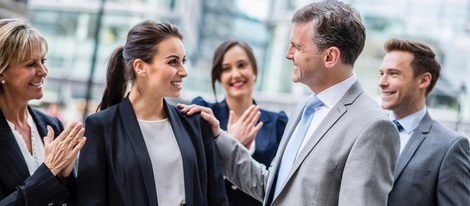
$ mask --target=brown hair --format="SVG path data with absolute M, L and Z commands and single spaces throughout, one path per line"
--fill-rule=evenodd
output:
M 345 3 L 335 0 L 327 0 L 319 2 L 311 3 L 296 11 L 291 20 L 292 23 L 308 23 L 313 21 L 313 35 L 311 38 L 318 48 L 321 51 L 330 47 L 338 47 L 341 53 L 341 60 L 343 63 L 353 65 L 356 60 L 362 51 L 363 50 L 366 36 L 365 32 L 365 28 L 361 20 L 359 12 L 349 5 Z
M 149 20 L 147 20 L 134 26 L 128 33 L 126 42 L 124 46 L 121 46 L 114 50 L 109 60 L 107 70 L 106 85 L 101 102 L 98 107 L 98 110 L 103 110 L 122 101 L 125 95 L 128 83 L 134 80 L 136 77 L 134 70 L 132 67 L 134 60 L 139 59 L 147 63 L 152 63 L 152 59 L 158 53 L 156 46 L 161 42 L 171 37 L 175 37 L 182 40 L 183 38 L 177 27 L 168 23 L 161 23 Z
M 398 39 L 391 39 L 384 43 L 384 48 L 386 52 L 397 51 L 401 51 L 408 52 L 413 54 L 414 58 L 410 64 L 413 70 L 414 78 L 424 73 L 429 72 L 432 76 L 430 85 L 426 90 L 426 96 L 430 93 L 434 87 L 439 77 L 441 68 L 439 63 L 436 58 L 436 55 L 430 47 L 424 44 L 414 41 L 410 40 Z
M 224 58 L 225 55 L 227 51 L 236 46 L 240 46 L 246 53 L 253 69 L 253 72 L 256 76 L 258 71 L 256 60 L 252 49 L 247 43 L 238 41 L 236 40 L 227 40 L 219 45 L 216 49 L 213 56 L 211 72 L 211 79 L 212 87 L 216 101 L 217 99 L 215 83 L 218 81 L 220 82 L 220 78 L 222 71 L 222 65 Z
M 12 62 L 17 63 L 23 62 L 30 58 L 33 53 L 39 49 L 42 54 L 45 55 L 47 51 L 47 42 L 45 38 L 39 31 L 35 29 L 28 23 L 24 20 L 18 19 L 0 19 L 0 74 L 5 71 Z

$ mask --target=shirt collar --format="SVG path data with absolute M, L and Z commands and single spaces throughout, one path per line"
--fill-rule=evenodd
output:
M 323 105 L 329 108 L 330 108 L 334 107 L 349 89 L 357 80 L 357 79 L 354 73 L 351 76 L 344 80 L 336 84 L 317 94 L 317 97 L 322 101 Z
M 415 130 L 419 125 L 419 124 L 423 118 L 426 114 L 427 110 L 427 108 L 425 105 L 421 110 L 405 117 L 400 119 L 396 119 L 396 118 L 392 112 L 389 113 L 389 116 L 391 120 L 397 120 L 401 124 L 404 129 L 405 132 L 410 133 L 414 132 Z

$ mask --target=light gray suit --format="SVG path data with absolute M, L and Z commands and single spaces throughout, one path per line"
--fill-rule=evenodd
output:
M 388 194 L 392 190 L 394 168 L 399 152 L 399 138 L 398 131 L 375 101 L 366 95 L 357 81 L 333 108 L 321 123 L 296 159 L 284 185 L 278 196 L 271 201 L 271 205 L 300 206 L 304 205 L 315 206 L 351 205 L 358 206 L 375 206 L 386 205 Z M 274 187 L 275 180 L 280 160 L 292 133 L 301 116 L 302 109 L 305 103 L 301 103 L 299 107 L 290 118 L 275 158 L 268 171 L 263 165 L 254 161 L 244 147 L 228 136 L 222 134 L 216 141 L 226 177 L 247 193 L 268 205 L 270 201 L 270 195 Z
M 468 140 L 455 132 L 446 128 L 439 123 L 433 120 L 427 112 L 419 125 L 400 155 L 395 172 L 395 183 L 389 198 L 389 206 L 414 206 L 416 205 L 435 206 L 439 205 L 466 206 L 470 205 L 470 150 Z

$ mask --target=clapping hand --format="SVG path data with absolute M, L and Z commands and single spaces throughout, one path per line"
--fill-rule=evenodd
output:
M 261 122 L 257 123 L 260 117 L 261 113 L 258 106 L 252 104 L 240 117 L 236 116 L 235 112 L 232 110 L 230 110 L 229 118 L 227 127 L 227 131 L 229 135 L 235 138 L 243 145 L 249 150 L 251 146 L 256 137 L 257 132 L 258 132 L 264 124 Z
M 45 158 L 44 163 L 50 170 L 54 176 L 68 177 L 70 174 L 76 161 L 78 153 L 85 143 L 86 139 L 83 135 L 85 130 L 82 124 L 74 122 L 70 125 L 54 140 L 54 133 L 53 129 L 49 126 L 47 127 L 48 133 L 46 137 L 44 137 L 45 151 Z

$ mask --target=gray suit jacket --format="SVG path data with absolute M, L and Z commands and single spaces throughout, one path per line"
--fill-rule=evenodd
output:
M 398 131 L 375 101 L 366 95 L 357 81 L 334 107 L 321 123 L 296 159 L 284 185 L 279 195 L 271 201 L 271 205 L 300 206 L 304 205 L 315 206 L 345 205 L 366 206 L 371 205 L 378 206 L 387 204 L 387 197 L 392 188 L 394 167 L 399 153 L 399 136 Z M 216 143 L 226 177 L 247 193 L 268 205 L 269 194 L 274 188 L 275 179 L 279 163 L 288 141 L 300 118 L 305 102 L 300 104 L 298 108 L 290 118 L 276 155 L 269 169 L 253 160 L 243 146 L 233 139 L 223 134 L 216 139 Z
M 418 206 L 422 205 L 429 206 L 445 205 L 462 206 L 470 206 L 470 150 L 468 140 L 455 132 L 446 128 L 431 118 L 429 114 L 426 114 L 400 155 L 395 172 L 395 181 L 393 189 L 389 196 L 389 206 Z

